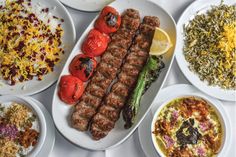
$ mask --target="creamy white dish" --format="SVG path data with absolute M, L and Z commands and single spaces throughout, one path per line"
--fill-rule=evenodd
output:
M 34 148 L 37 145 L 40 132 L 39 120 L 32 110 L 25 105 L 14 102 L 10 102 L 8 103 L 4 103 L 0 104 L 0 157 L 23 157 L 28 155 Z

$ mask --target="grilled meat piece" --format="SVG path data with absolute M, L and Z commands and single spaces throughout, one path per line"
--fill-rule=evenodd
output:
M 144 59 L 148 56 L 140 57 L 137 56 L 137 55 L 133 53 L 134 54 L 129 55 L 127 58 L 127 63 L 128 61 L 130 65 L 137 66 L 143 66 L 141 65 L 145 64 L 146 60 Z
M 93 117 L 93 122 L 96 123 L 97 127 L 98 125 L 100 129 L 103 130 L 110 130 L 114 127 L 115 123 L 113 123 L 113 121 L 109 119 L 99 112 L 99 114 L 98 112 L 94 118 Z
M 120 114 L 119 113 L 115 108 L 108 106 L 104 106 L 106 105 L 102 106 L 99 108 L 99 112 L 110 120 L 117 119 L 118 119 Z
M 95 84 L 101 87 L 101 89 L 102 87 L 105 92 L 106 90 L 106 89 L 110 84 L 112 81 L 112 79 L 110 78 L 106 78 L 103 74 L 98 71 L 97 70 L 90 82 L 91 84 Z M 87 89 L 86 90 L 87 92 Z
M 90 106 L 96 109 L 97 108 L 98 108 L 102 100 L 102 99 L 95 96 L 94 96 L 88 92 L 86 92 L 88 91 L 84 92 L 81 98 L 80 104 L 81 103 L 86 103 L 88 107 L 89 106 Z
M 106 50 L 101 58 L 101 61 L 96 69 L 94 74 L 84 92 L 79 102 L 75 107 L 71 117 L 72 125 L 75 128 L 81 131 L 85 131 L 88 129 L 89 123 L 97 111 L 108 88 L 112 82 L 115 78 L 122 64 L 123 60 L 127 54 L 133 39 L 138 28 L 140 24 L 140 19 L 139 12 L 133 9 L 128 9 L 123 13 L 122 18 L 121 25 L 117 32 L 112 34 L 111 41 L 108 46 Z M 103 126 L 103 129 L 111 129 L 114 124 L 112 121 L 107 121 L 107 114 L 111 114 L 109 118 L 111 119 L 119 117 L 119 114 L 115 111 L 108 107 L 105 107 L 100 109 L 101 114 L 97 116 L 98 117 L 98 121 L 96 121 L 96 118 L 94 119 L 99 125 Z M 108 98 L 107 102 L 113 101 Z M 94 129 L 95 132 L 99 132 L 99 130 Z M 106 119 L 103 121 L 99 121 L 101 119 Z M 117 103 L 119 103 L 119 99 L 117 99 Z M 106 114 L 106 117 L 102 116 Z
M 94 108 L 87 105 L 85 105 L 87 104 L 83 102 L 83 103 L 80 104 L 82 105 L 77 105 L 76 108 L 76 114 L 74 115 L 79 115 L 84 118 L 86 119 L 87 118 L 94 115 L 96 112 L 96 110 Z
M 127 53 L 127 50 L 120 48 L 112 47 L 108 47 L 107 50 L 107 54 L 109 52 L 111 55 L 118 59 L 123 59 Z
M 102 98 L 104 96 L 105 92 L 105 90 L 101 87 L 96 84 L 92 83 L 89 83 L 87 86 L 87 90 L 89 94 L 90 92 L 90 94 L 99 98 Z
M 120 28 L 118 31 L 118 33 L 112 35 L 111 39 L 123 39 L 130 40 L 128 39 L 132 38 L 133 35 L 132 32 L 131 32 L 128 30 L 124 28 Z
M 103 55 L 101 59 L 101 62 L 103 62 L 112 66 L 112 67 L 119 68 L 121 66 L 122 62 L 122 58 L 117 58 L 112 55 L 112 53 L 107 53 Z
M 126 85 L 120 82 L 117 83 L 112 86 L 112 91 L 116 94 L 122 97 L 124 97 L 128 96 L 129 92 L 128 94 L 129 90 L 128 91 Z
M 112 38 L 112 41 L 110 43 L 110 47 L 117 47 L 122 48 L 126 50 L 129 48 L 130 44 L 130 40 L 126 39 Z
M 104 137 L 114 128 L 115 124 L 119 117 L 120 116 L 111 116 L 107 114 L 113 107 L 112 111 L 117 114 L 121 114 L 120 113 L 128 97 L 128 93 L 132 92 L 133 88 L 136 83 L 138 76 L 145 64 L 147 59 L 153 36 L 155 28 L 159 26 L 159 19 L 156 17 L 145 16 L 143 22 L 140 26 L 138 35 L 136 35 L 135 39 L 131 47 L 130 52 L 127 56 L 123 65 L 122 66 L 120 74 L 118 76 L 118 81 L 112 85 L 110 93 L 106 96 L 104 101 L 103 101 L 101 106 L 102 110 L 99 110 L 93 118 L 91 124 L 90 131 L 92 135 L 93 139 L 98 140 Z M 129 15 L 125 16 L 128 17 Z
M 82 117 L 79 113 L 75 111 L 72 115 L 71 118 L 72 119 L 71 124 L 74 128 L 79 130 L 82 131 L 86 131 L 89 124 L 88 118 L 86 118 Z
M 160 25 L 160 21 L 158 17 L 152 16 L 145 16 L 144 20 L 143 18 L 143 23 L 144 23 L 152 27 L 153 30 L 153 27 L 159 27 Z M 144 32 L 142 33 L 146 33 L 148 32 Z
M 121 108 L 123 104 L 125 101 L 122 97 L 112 92 L 108 94 L 105 99 L 105 103 L 109 106 L 113 107 L 113 108 L 117 109 Z
M 97 72 L 98 71 L 103 74 L 106 78 L 110 78 L 108 77 L 112 78 L 115 78 L 116 74 L 118 70 L 118 68 L 112 67 L 112 65 L 102 62 L 101 61 L 97 68 Z
M 135 85 L 136 79 L 135 77 L 131 76 L 129 76 L 129 73 L 121 72 L 118 77 L 119 77 L 119 82 L 120 82 L 126 85 L 126 86 L 131 88 Z M 128 89 L 130 88 L 126 88 Z
M 129 64 L 125 64 L 127 65 L 123 67 L 122 72 L 125 72 L 123 73 L 127 74 L 132 77 L 133 76 L 137 76 L 139 74 L 139 70 L 136 66 L 140 66 L 144 64 L 139 65 L 141 64 L 134 66 L 135 65 Z
M 97 136 L 95 137 L 92 137 L 96 140 L 99 140 L 100 138 L 98 137 L 105 137 L 107 134 L 107 132 L 105 132 L 99 128 L 96 124 L 95 124 L 91 126 L 90 131 L 93 136 L 93 134 Z M 95 138 L 97 137 L 97 139 Z

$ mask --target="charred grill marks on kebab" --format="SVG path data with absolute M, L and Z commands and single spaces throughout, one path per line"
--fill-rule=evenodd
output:
M 114 127 L 116 122 L 119 118 L 120 112 L 124 105 L 129 94 L 133 89 L 136 83 L 138 76 L 140 72 L 144 66 L 149 55 L 149 50 L 152 42 L 153 34 L 154 36 L 155 27 L 159 27 L 160 23 L 158 17 L 145 16 L 143 22 L 140 26 L 139 31 L 137 35 L 134 40 L 134 42 L 130 49 L 130 53 L 127 56 L 124 63 L 121 68 L 121 71 L 118 76 L 118 81 L 112 85 L 111 90 L 105 97 L 103 101 L 101 106 L 96 114 L 93 118 L 91 124 L 90 131 L 92 135 L 93 139 L 98 140 L 106 136 Z M 114 38 L 119 40 L 123 38 L 121 38 Z M 109 75 L 113 74 L 111 72 Z
M 96 113 L 99 106 L 107 90 L 111 83 L 115 78 L 118 72 L 124 58 L 125 57 L 132 42 L 132 40 L 140 24 L 140 17 L 138 11 L 132 9 L 128 9 L 123 13 L 122 18 L 121 25 L 117 32 L 113 34 L 110 42 L 107 49 L 101 59 L 101 61 L 98 66 L 94 75 L 85 90 L 81 98 L 80 97 L 80 102 L 76 105 L 73 113 L 71 119 L 73 127 L 81 131 L 86 131 L 92 118 Z

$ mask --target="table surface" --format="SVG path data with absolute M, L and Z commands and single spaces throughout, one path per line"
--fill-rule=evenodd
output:
M 60 135 L 58 131 L 56 131 L 56 138 L 55 145 L 52 152 L 49 157 L 105 157 L 118 157 L 122 156 L 137 157 L 145 157 L 144 152 L 143 152 L 139 142 L 137 129 L 132 136 L 123 143 L 117 147 L 109 150 L 103 151 L 93 151 L 84 149 L 76 146 L 70 143 Z M 151 0 L 153 1 L 161 6 L 165 9 L 172 15 L 176 22 L 184 9 L 195 0 Z M 66 7 L 71 15 L 73 19 L 75 25 L 77 36 L 77 40 L 92 20 L 98 13 L 90 13 L 78 11 L 70 8 Z M 225 157 L 236 157 L 236 149 L 232 149 L 236 144 L 236 106 L 235 102 L 223 102 L 224 106 L 223 106 L 229 116 L 232 128 L 232 143 L 229 149 L 228 154 L 225 154 Z M 165 83 L 164 86 L 165 87 L 175 84 L 190 84 L 181 72 L 175 60 L 172 65 L 171 70 Z M 36 99 L 43 103 L 47 109 L 51 112 L 51 108 L 53 93 L 55 88 L 55 84 L 44 91 L 32 96 Z

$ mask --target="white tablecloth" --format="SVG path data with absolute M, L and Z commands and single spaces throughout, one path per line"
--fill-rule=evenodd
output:
M 122 156 L 126 157 L 145 157 L 140 145 L 138 137 L 137 129 L 134 134 L 127 140 L 116 148 L 105 151 L 92 151 L 80 148 L 70 143 L 65 139 L 56 131 L 56 138 L 55 145 L 50 157 L 118 157 Z M 195 0 L 152 0 L 160 5 L 168 11 L 174 18 L 176 22 L 184 9 Z M 67 8 L 71 15 L 74 21 L 75 26 L 77 35 L 77 40 L 83 32 L 87 26 L 98 13 L 88 13 L 75 10 L 67 7 Z M 236 148 L 235 150 L 236 142 L 236 103 L 230 102 L 223 102 L 224 106 L 223 106 L 230 117 L 230 121 L 232 126 L 232 143 L 229 150 L 228 154 L 225 154 L 225 157 L 236 157 Z M 169 86 L 175 84 L 190 84 L 185 78 L 181 72 L 175 60 L 172 67 L 167 80 L 164 87 Z M 32 96 L 43 103 L 51 113 L 51 108 L 53 93 L 55 88 L 55 84 L 43 92 Z

